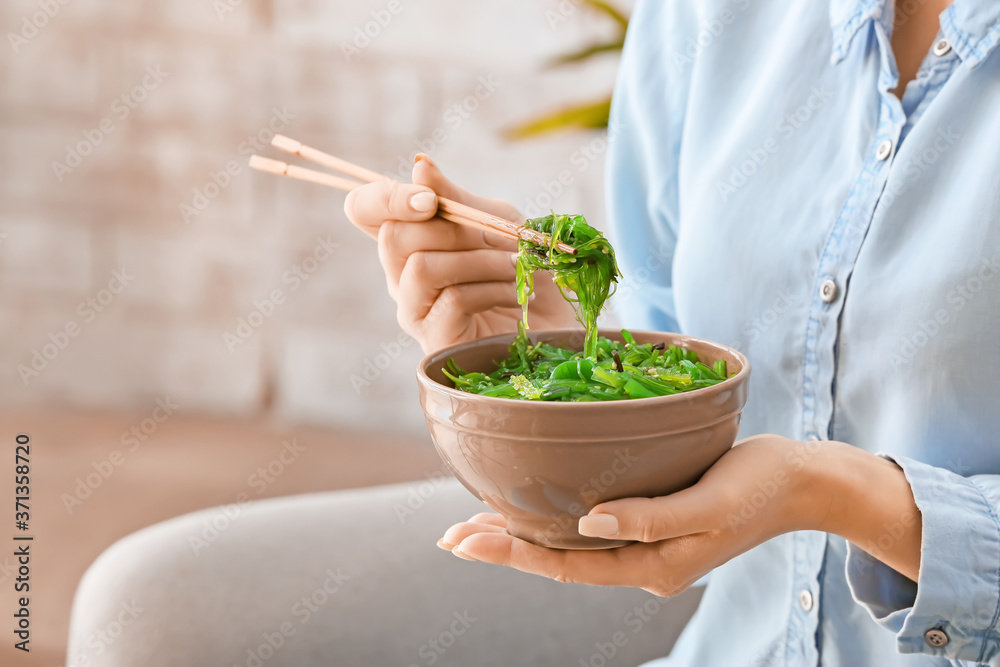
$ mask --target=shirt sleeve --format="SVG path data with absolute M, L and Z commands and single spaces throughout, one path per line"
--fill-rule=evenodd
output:
M 677 238 L 679 201 L 678 172 L 691 64 L 674 62 L 666 46 L 682 42 L 690 32 L 684 26 L 698 26 L 692 3 L 640 0 L 633 13 L 613 98 L 608 134 L 609 140 L 606 174 L 608 205 L 608 234 L 616 250 L 624 278 L 612 303 L 622 324 L 628 327 L 667 331 L 679 331 L 674 302 L 672 274 L 673 256 Z
M 895 634 L 899 652 L 924 654 L 1000 666 L 1000 629 L 997 622 L 1000 609 L 1000 523 L 997 518 L 997 509 L 1000 505 L 1000 475 L 978 475 L 966 478 L 947 470 L 906 458 L 879 454 L 902 467 L 922 516 L 921 560 L 917 583 L 913 582 L 853 544 L 849 544 L 846 566 L 847 579 L 854 599 L 865 608 L 878 623 Z M 885 545 L 866 545 L 869 551 L 886 548 L 904 526 L 888 524 L 880 539 Z

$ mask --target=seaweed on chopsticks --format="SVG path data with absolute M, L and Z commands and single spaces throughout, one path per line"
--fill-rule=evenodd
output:
M 466 372 L 450 358 L 442 372 L 461 390 L 482 395 L 522 400 L 564 402 L 605 401 L 655 397 L 681 393 L 717 384 L 728 378 L 725 361 L 718 361 L 711 367 L 701 362 L 694 351 L 664 344 L 638 344 L 628 330 L 622 330 L 622 343 L 598 336 L 597 321 L 621 276 L 611 243 L 582 217 L 554 214 L 526 222 L 527 226 L 551 236 L 550 248 L 542 248 L 527 241 L 520 241 L 516 268 L 518 301 L 523 307 L 524 317 L 518 324 L 518 334 L 509 348 L 509 355 L 492 373 Z M 539 270 L 550 271 L 563 297 L 572 304 L 586 333 L 583 351 L 577 352 L 543 342 L 532 344 L 527 335 L 528 300 L 534 289 L 534 273 Z M 576 255 L 558 250 L 561 241 L 577 249 Z
M 551 271 L 553 280 L 566 300 L 574 305 L 578 320 L 586 329 L 584 353 L 587 358 L 594 358 L 597 340 L 597 321 L 621 276 L 612 246 L 603 234 L 588 224 L 585 218 L 579 215 L 560 215 L 554 214 L 526 221 L 526 227 L 550 235 L 551 243 L 549 249 L 541 248 L 528 241 L 520 241 L 516 267 L 517 279 L 516 285 L 518 302 L 523 306 L 525 328 L 528 321 L 528 299 L 534 290 L 534 273 L 539 270 Z M 561 241 L 573 247 L 578 251 L 575 255 L 559 250 L 557 246 Z

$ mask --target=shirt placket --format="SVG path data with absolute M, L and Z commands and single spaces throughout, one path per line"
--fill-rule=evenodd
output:
M 802 438 L 812 441 L 829 439 L 833 420 L 839 322 L 851 275 L 875 212 L 878 201 L 888 179 L 889 169 L 905 123 L 905 118 L 900 101 L 889 91 L 895 84 L 890 57 L 891 49 L 886 26 L 875 20 L 874 26 L 878 39 L 881 62 L 878 85 L 880 99 L 878 120 L 873 139 L 866 154 L 859 174 L 825 243 L 812 286 L 803 363 L 803 393 Z M 817 642 L 821 593 L 819 582 L 826 551 L 827 534 L 818 532 L 801 532 L 794 535 L 794 580 L 790 630 L 789 663 L 818 665 L 820 652 Z

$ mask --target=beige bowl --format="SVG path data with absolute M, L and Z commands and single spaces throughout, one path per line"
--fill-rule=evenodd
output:
M 694 350 L 708 366 L 723 358 L 733 376 L 720 384 L 687 393 L 654 398 L 604 402 L 566 403 L 516 400 L 482 396 L 456 390 L 441 370 L 450 357 L 464 370 L 488 372 L 495 370 L 494 362 L 506 358 L 514 334 L 501 335 L 452 346 L 426 357 L 419 365 L 417 374 L 422 408 L 437 451 L 462 484 L 494 510 L 508 517 L 508 533 L 539 545 L 568 549 L 596 549 L 623 546 L 629 543 L 580 536 L 576 522 L 598 503 L 626 497 L 660 497 L 693 485 L 734 443 L 747 395 L 750 364 L 742 354 L 723 345 L 678 334 L 632 331 L 638 344 L 664 342 Z M 580 330 L 531 331 L 531 338 L 582 350 L 583 336 Z M 601 330 L 602 336 L 621 341 L 620 331 Z

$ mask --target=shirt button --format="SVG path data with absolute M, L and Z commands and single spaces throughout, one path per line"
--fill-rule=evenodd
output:
M 951 52 L 952 48 L 951 44 L 946 38 L 942 38 L 935 43 L 933 49 L 934 56 L 942 57 Z
M 812 593 L 807 589 L 805 589 L 800 592 L 799 598 L 799 602 L 802 609 L 807 612 L 812 610 L 814 603 L 814 599 Z M 945 641 L 947 641 L 946 637 Z
M 891 156 L 893 148 L 893 142 L 887 139 L 878 144 L 876 155 L 877 161 L 884 161 Z
M 814 434 L 810 434 L 807 439 L 810 442 L 818 442 L 820 439 L 818 435 Z
M 827 303 L 831 303 L 836 299 L 838 291 L 836 283 L 832 280 L 827 280 L 822 283 L 820 290 L 820 295 L 823 301 Z
M 943 630 L 939 628 L 935 628 L 927 631 L 924 636 L 925 641 L 930 647 L 939 648 L 946 646 L 949 642 L 949 638 Z

